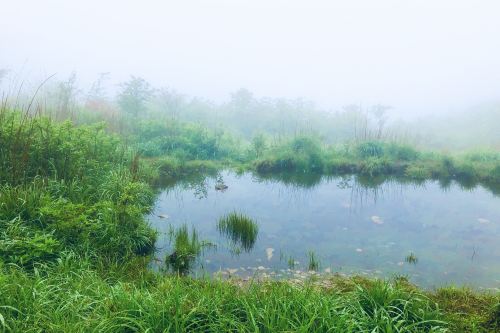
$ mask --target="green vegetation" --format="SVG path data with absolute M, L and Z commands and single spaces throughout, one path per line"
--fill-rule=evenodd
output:
M 320 267 L 320 263 L 315 253 L 316 252 L 310 251 L 308 254 L 308 259 L 309 257 L 308 264 L 308 270 L 311 271 L 318 271 Z
M 242 214 L 236 212 L 232 212 L 222 217 L 218 222 L 217 227 L 220 233 L 228 237 L 235 245 L 239 245 L 244 251 L 249 252 L 253 247 L 257 239 L 258 231 L 258 225 L 250 218 Z
M 0 221 L 1 228 L 0 249 L 3 262 L 32 267 L 35 262 L 56 259 L 63 252 L 68 250 L 91 255 L 102 260 L 117 260 L 124 261 L 139 254 L 145 254 L 153 251 L 156 234 L 146 224 L 143 217 L 149 210 L 154 200 L 154 194 L 149 185 L 141 181 L 142 171 L 132 153 L 120 144 L 119 138 L 104 131 L 103 125 L 75 126 L 69 122 L 58 123 L 42 117 L 31 117 L 2 109 L 0 113 Z
M 178 274 L 185 275 L 190 272 L 196 260 L 202 253 L 205 248 L 213 246 L 209 241 L 199 241 L 197 230 L 193 229 L 190 237 L 187 225 L 183 225 L 177 229 L 171 231 L 171 240 L 173 240 L 173 252 L 167 256 L 165 260 L 166 266 Z
M 313 332 L 328 332 L 332 330 L 342 332 L 470 332 L 495 331 L 498 318 L 497 304 L 499 299 L 487 294 L 480 294 L 461 289 L 441 289 L 433 293 L 422 293 L 402 279 L 391 281 L 369 280 L 365 278 L 345 278 L 338 276 L 331 277 L 320 286 L 311 281 L 303 285 L 296 285 L 286 282 L 238 283 L 182 277 L 164 277 L 129 266 L 103 272 L 95 269 L 86 259 L 73 256 L 64 256 L 49 265 L 38 265 L 36 271 L 30 273 L 16 266 L 3 266 L 0 272 L 0 304 L 1 324 L 3 331 L 24 332 L 46 331 L 55 332 L 148 332 L 225 332 L 229 331 L 248 332 L 262 331 L 267 332 L 290 331 Z
M 83 106 L 71 107 L 70 96 L 49 110 L 27 106 L 22 111 L 17 102 L 10 106 L 5 99 L 0 106 L 0 330 L 8 332 L 122 332 L 163 331 L 168 332 L 275 331 L 420 332 L 492 332 L 499 329 L 499 294 L 487 294 L 465 289 L 446 288 L 431 292 L 418 290 L 402 279 L 385 281 L 333 276 L 320 285 L 311 281 L 301 285 L 291 281 L 253 282 L 195 279 L 185 276 L 208 243 L 200 240 L 195 230 L 189 231 L 185 225 L 172 232 L 172 252 L 164 259 L 171 272 L 154 272 L 148 268 L 157 235 L 144 220 L 155 200 L 155 187 L 182 181 L 198 183 L 205 173 L 213 175 L 222 168 L 253 171 L 288 182 L 310 187 L 324 175 L 355 173 L 372 181 L 391 175 L 413 180 L 438 179 L 445 187 L 452 179 L 469 188 L 479 183 L 499 192 L 500 176 L 500 155 L 498 151 L 446 154 L 420 150 L 383 136 L 381 120 L 378 128 L 356 129 L 365 134 L 351 137 L 351 121 L 360 110 L 334 115 L 335 121 L 322 122 L 316 113 L 306 123 L 324 129 L 330 125 L 339 132 L 324 139 L 314 135 L 314 131 L 290 126 L 301 123 L 306 104 L 256 101 L 245 91 L 239 91 L 223 109 L 235 111 L 223 113 L 224 126 L 211 122 L 211 116 L 195 124 L 192 118 L 203 119 L 210 106 L 200 101 L 180 102 L 181 107 L 172 107 L 175 96 L 166 92 L 154 93 L 145 81 L 134 78 L 123 87 L 116 107 L 96 91 Z M 258 227 L 253 220 L 234 211 L 219 221 L 217 229 L 248 252 L 257 239 Z M 308 269 L 317 270 L 320 264 L 314 253 L 310 253 Z M 74 79 L 60 85 L 67 92 L 74 90 Z M 285 123 L 278 113 L 286 109 L 291 118 Z M 258 119 L 263 114 L 277 122 Z M 296 265 L 291 256 L 288 260 L 291 269 Z M 302 177 L 306 173 L 315 175 L 314 179 Z
M 414 253 L 411 253 L 405 257 L 405 261 L 408 263 L 412 264 L 416 264 L 418 263 L 418 259 Z

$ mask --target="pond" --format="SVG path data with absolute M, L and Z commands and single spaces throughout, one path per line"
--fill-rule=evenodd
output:
M 196 229 L 200 239 L 209 241 L 216 246 L 207 248 L 199 259 L 192 274 L 212 274 L 216 272 L 249 277 L 261 272 L 267 276 L 286 277 L 308 271 L 312 254 L 318 267 L 314 267 L 320 273 L 339 273 L 386 277 L 403 274 L 418 285 L 428 288 L 451 284 L 466 285 L 478 288 L 500 288 L 500 198 L 481 186 L 467 189 L 454 182 L 443 183 L 428 181 L 417 184 L 393 179 L 376 181 L 355 176 L 325 177 L 310 175 L 288 175 L 264 178 L 250 173 L 237 174 L 228 170 L 217 175 L 173 184 L 162 191 L 149 218 L 150 223 L 160 232 L 156 262 L 164 261 L 172 249 L 169 231 L 184 224 Z M 252 218 L 258 225 L 257 239 L 250 249 L 241 249 L 217 229 L 217 221 L 234 210 Z M 228 188 L 222 191 L 214 187 L 223 182 Z

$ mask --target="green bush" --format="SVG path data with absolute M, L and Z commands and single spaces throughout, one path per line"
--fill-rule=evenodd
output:
M 9 221 L 0 221 L 2 228 L 0 236 L 0 261 L 8 263 L 13 263 L 25 267 L 32 267 L 37 262 L 49 261 L 55 259 L 59 254 L 62 247 L 58 240 L 50 233 L 40 231 L 26 227 L 24 223 L 19 218 Z
M 382 142 L 374 141 L 367 141 L 369 142 L 364 142 L 357 145 L 356 148 L 356 152 L 358 157 L 363 159 L 370 158 L 374 158 L 372 157 L 378 158 L 382 157 L 384 154 L 384 146 Z
M 389 158 L 399 161 L 415 161 L 420 157 L 419 153 L 413 146 L 392 143 L 387 145 L 385 149 L 387 154 Z

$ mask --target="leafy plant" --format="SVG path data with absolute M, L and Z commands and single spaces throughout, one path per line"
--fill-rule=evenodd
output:
M 234 244 L 239 244 L 244 251 L 249 252 L 253 247 L 256 241 L 258 233 L 258 225 L 250 218 L 242 214 L 236 212 L 232 212 L 220 218 L 218 222 L 217 227 L 220 233 L 228 237 Z

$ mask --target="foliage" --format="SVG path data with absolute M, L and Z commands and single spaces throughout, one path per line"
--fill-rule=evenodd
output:
M 317 140 L 307 137 L 297 137 L 271 149 L 270 149 L 264 157 L 254 162 L 257 171 L 265 173 L 268 172 L 287 171 L 306 172 L 322 172 L 324 167 L 324 158 L 321 146 Z
M 2 227 L 0 238 L 1 261 L 31 267 L 38 261 L 55 260 L 63 250 L 72 250 L 81 253 L 92 253 L 97 258 L 126 260 L 131 256 L 148 253 L 154 248 L 155 232 L 146 225 L 143 216 L 153 204 L 154 195 L 149 186 L 138 179 L 140 172 L 137 168 L 129 168 L 127 164 L 132 163 L 130 155 L 117 137 L 105 132 L 103 124 L 75 126 L 70 122 L 56 122 L 44 117 L 36 117 L 3 109 L 0 113 L 0 164 L 0 223 Z
M 193 229 L 190 236 L 187 225 L 183 225 L 175 230 L 171 230 L 170 236 L 174 243 L 173 248 L 173 252 L 167 256 L 165 262 L 167 267 L 171 269 L 178 274 L 185 275 L 190 272 L 194 263 L 201 254 L 205 248 L 212 246 L 212 244 L 206 241 L 200 241 L 198 235 L 197 231 Z
M 122 83 L 122 89 L 118 96 L 118 103 L 122 110 L 131 115 L 136 117 L 140 114 L 146 110 L 146 104 L 153 95 L 153 91 L 148 82 L 141 78 L 132 76 L 129 81 Z
M 402 283 L 357 279 L 335 278 L 326 282 L 332 289 L 318 289 L 311 281 L 302 286 L 286 282 L 250 283 L 240 286 L 229 282 L 181 277 L 162 277 L 158 275 L 142 276 L 140 281 L 134 280 L 114 282 L 107 280 L 91 269 L 85 259 L 66 255 L 51 266 L 41 266 L 32 274 L 14 267 L 3 267 L 0 272 L 0 310 L 3 328 L 10 331 L 34 332 L 39 331 L 64 332 L 84 332 L 89 331 L 110 332 L 121 331 L 187 332 L 226 332 L 230 331 L 247 332 L 263 331 L 268 332 L 298 331 L 307 332 L 347 331 L 356 332 L 443 332 L 447 331 L 446 315 L 423 294 Z
M 319 270 L 320 266 L 320 263 L 315 253 L 316 252 L 310 251 L 308 254 L 309 259 L 308 264 L 308 270 L 311 271 L 315 271 Z
M 235 244 L 239 245 L 248 253 L 253 247 L 256 241 L 258 233 L 258 225 L 250 218 L 240 213 L 232 212 L 219 219 L 217 226 L 220 233 L 226 236 Z

